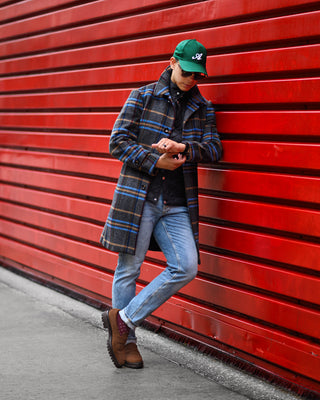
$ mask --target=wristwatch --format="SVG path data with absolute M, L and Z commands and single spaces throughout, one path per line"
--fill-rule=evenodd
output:
M 185 150 L 180 154 L 183 156 L 187 156 L 189 149 L 190 146 L 188 142 L 186 142 L 182 144 L 185 144 Z

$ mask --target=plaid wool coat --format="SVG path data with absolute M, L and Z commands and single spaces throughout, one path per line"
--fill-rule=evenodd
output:
M 133 90 L 122 109 L 115 123 L 110 140 L 110 153 L 123 163 L 109 214 L 100 239 L 101 244 L 111 251 L 135 254 L 136 243 L 142 214 L 150 182 L 157 172 L 156 163 L 161 155 L 150 146 L 163 138 L 169 138 L 173 128 L 175 115 L 173 103 L 170 93 L 171 68 L 169 66 L 162 74 L 158 82 Z M 183 123 L 183 137 L 182 142 L 189 144 L 187 159 L 183 167 L 187 203 L 194 236 L 199 255 L 199 231 L 197 163 L 217 162 L 220 158 L 222 151 L 221 143 L 216 130 L 214 110 L 211 102 L 202 97 L 197 87 L 193 87 L 193 94 L 188 100 Z

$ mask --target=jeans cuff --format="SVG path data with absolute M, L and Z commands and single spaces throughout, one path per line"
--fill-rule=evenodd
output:
M 119 314 L 121 318 L 125 323 L 128 327 L 134 330 L 136 327 L 127 317 L 125 313 L 124 314 L 124 310 L 120 310 L 119 313 Z

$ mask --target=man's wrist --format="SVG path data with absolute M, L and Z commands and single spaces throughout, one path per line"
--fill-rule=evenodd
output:
M 186 156 L 188 152 L 189 148 L 189 143 L 187 142 L 182 144 L 186 145 L 185 146 L 185 149 L 180 153 L 184 156 Z

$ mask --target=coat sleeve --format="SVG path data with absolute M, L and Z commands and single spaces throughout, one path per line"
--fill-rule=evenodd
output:
M 133 168 L 151 175 L 155 174 L 155 166 L 160 156 L 152 152 L 150 147 L 138 142 L 139 134 L 139 126 L 141 117 L 143 113 L 143 99 L 139 91 L 140 90 L 133 90 L 124 105 L 117 119 L 113 128 L 110 140 L 109 148 L 111 155 L 117 158 L 125 164 Z
M 205 120 L 203 132 L 202 132 L 200 141 L 183 141 L 188 145 L 187 156 L 187 161 L 197 163 L 204 163 L 215 162 L 219 161 L 222 155 L 222 145 L 216 127 L 216 123 L 214 109 L 212 103 L 208 100 L 205 115 Z

